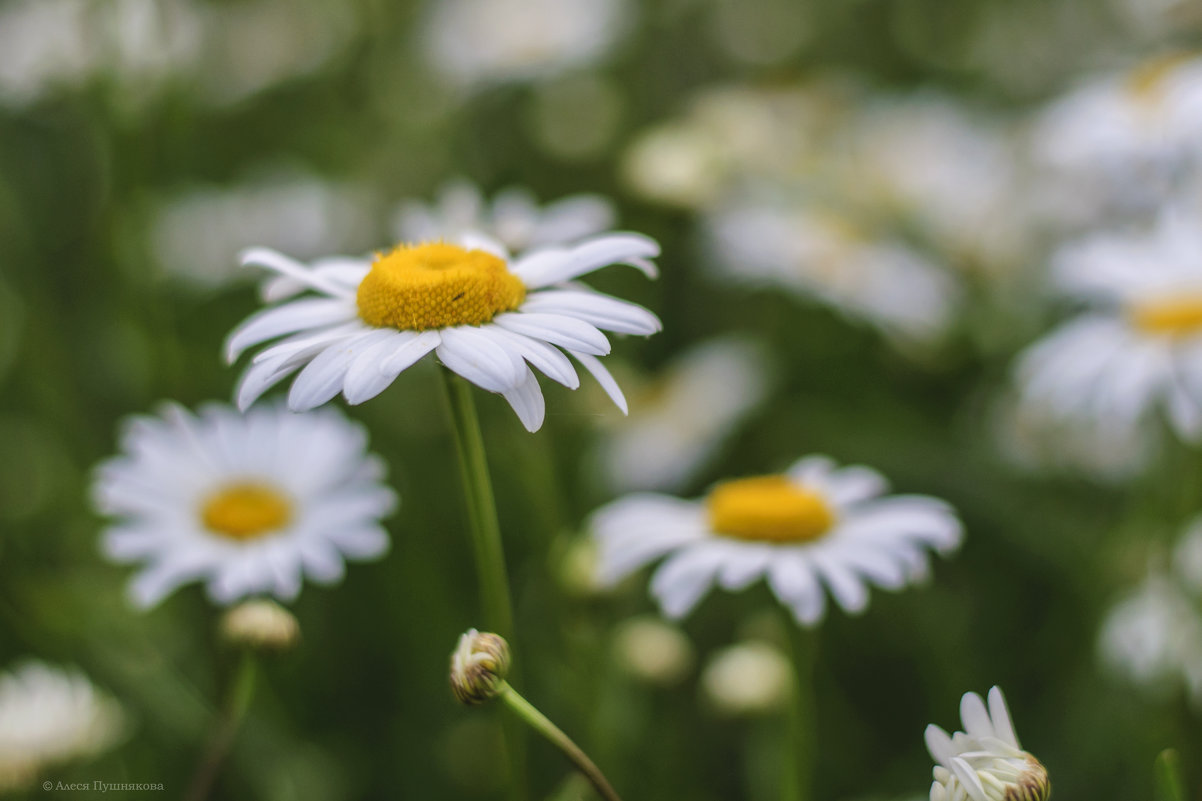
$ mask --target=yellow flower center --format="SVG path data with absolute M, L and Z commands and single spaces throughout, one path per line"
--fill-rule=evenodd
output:
M 710 525 L 716 533 L 740 539 L 771 542 L 805 542 L 821 539 L 836 523 L 836 514 L 819 494 L 803 489 L 784 476 L 773 475 L 739 479 L 721 483 L 712 490 L 706 500 Z
M 399 246 L 388 254 L 378 255 L 368 274 L 359 285 L 357 296 L 359 315 L 369 325 L 417 331 L 463 325 L 479 325 L 489 321 L 497 314 L 515 309 L 524 301 L 526 290 L 521 280 L 511 273 L 503 260 L 482 250 L 470 250 L 443 243 L 429 243 L 415 246 Z
M 239 541 L 252 540 L 284 527 L 292 518 L 292 505 L 288 498 L 272 487 L 260 483 L 242 482 L 228 485 L 212 495 L 203 505 L 201 515 L 204 526 L 213 533 Z
M 1128 311 L 1128 316 L 1132 324 L 1141 331 L 1148 334 L 1175 337 L 1185 337 L 1202 332 L 1202 294 L 1184 294 L 1179 296 L 1165 296 L 1142 301 L 1132 304 Z

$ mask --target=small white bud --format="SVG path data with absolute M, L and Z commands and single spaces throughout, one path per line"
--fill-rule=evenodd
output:
M 289 650 L 298 642 L 300 635 L 299 624 L 293 614 L 275 602 L 263 599 L 245 601 L 226 612 L 221 621 L 220 629 L 223 639 L 232 645 L 257 651 L 274 652 Z
M 501 636 L 491 633 L 482 633 L 473 628 L 461 636 L 459 643 L 451 658 L 450 684 L 452 691 L 458 700 L 467 705 L 480 705 L 497 696 L 504 686 L 510 663 L 510 651 L 507 643 Z

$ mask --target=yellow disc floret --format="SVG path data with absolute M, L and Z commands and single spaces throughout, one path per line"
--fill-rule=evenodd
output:
M 280 529 L 287 525 L 292 516 L 292 504 L 283 493 L 267 485 L 253 482 L 242 482 L 228 485 L 211 495 L 202 506 L 201 517 L 204 525 L 210 532 L 239 541 L 252 540 Z
M 368 325 L 417 331 L 463 325 L 479 325 L 489 321 L 497 314 L 515 309 L 524 301 L 526 289 L 521 280 L 509 271 L 504 260 L 482 250 L 470 250 L 443 243 L 430 243 L 414 246 L 401 246 L 376 258 L 368 274 L 359 285 L 357 296 L 359 315 Z
M 716 533 L 744 540 L 775 542 L 804 542 L 820 539 L 832 528 L 836 520 L 835 513 L 821 495 L 802 488 L 784 476 L 774 475 L 732 480 L 718 484 L 707 497 L 706 504 L 710 525 Z
M 1147 334 L 1177 337 L 1182 337 L 1202 333 L 1202 294 L 1184 294 L 1179 296 L 1167 296 L 1137 302 L 1130 307 L 1128 316 L 1134 326 Z

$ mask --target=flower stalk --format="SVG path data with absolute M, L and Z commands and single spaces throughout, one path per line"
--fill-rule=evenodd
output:
M 785 616 L 789 641 L 788 653 L 793 667 L 794 681 L 787 713 L 787 748 L 782 755 L 781 796 L 783 801 L 808 801 L 812 798 L 815 749 L 817 744 L 813 682 L 817 645 L 817 637 L 814 631 L 799 627 L 791 617 Z
M 189 801 L 204 801 L 209 795 L 213 785 L 231 749 L 253 697 L 257 673 L 257 659 L 254 653 L 246 650 L 240 657 L 238 665 L 229 685 L 224 705 L 203 757 L 196 770 L 185 798 Z

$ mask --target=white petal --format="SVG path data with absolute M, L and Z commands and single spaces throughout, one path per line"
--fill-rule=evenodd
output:
M 597 358 L 585 353 L 569 350 L 568 352 L 582 364 L 598 382 L 606 393 L 624 415 L 629 413 L 627 402 L 619 386 L 608 370 Z
M 863 581 L 844 565 L 841 561 L 818 549 L 814 549 L 812 554 L 813 563 L 821 574 L 835 599 L 845 611 L 851 614 L 859 614 L 868 606 L 868 591 Z
M 951 738 L 946 731 L 937 725 L 930 724 L 924 732 L 924 739 L 929 753 L 934 761 L 946 767 L 957 751 L 952 744 Z
M 994 731 L 997 737 L 1015 748 L 1021 747 L 1018 741 L 1003 695 L 999 687 L 993 686 L 988 693 L 988 704 Z
M 269 248 L 255 247 L 243 251 L 240 255 L 240 261 L 243 266 L 255 265 L 265 267 L 334 297 L 353 298 L 355 291 L 339 284 L 299 262 Z
M 342 388 L 343 380 L 352 361 L 359 352 L 360 342 L 370 343 L 368 336 L 356 337 L 329 346 L 309 362 L 293 382 L 288 397 L 288 407 L 295 412 L 307 411 L 330 401 Z
M 543 424 L 545 413 L 545 401 L 535 375 L 526 367 L 526 377 L 518 386 L 502 393 L 520 419 L 526 430 L 533 433 L 539 430 Z
M 226 342 L 226 358 L 231 364 L 248 347 L 284 335 L 323 327 L 352 320 L 357 315 L 354 306 L 338 299 L 318 298 L 306 298 L 261 311 L 251 316 L 233 331 Z
M 649 277 L 656 277 L 654 266 L 645 260 L 659 255 L 659 246 L 655 241 L 642 235 L 625 233 L 601 236 L 581 243 L 569 249 L 553 248 L 536 251 L 520 259 L 511 266 L 511 271 L 520 278 L 527 287 L 533 289 L 570 280 L 610 264 L 621 263 L 633 264 L 648 273 Z
M 380 364 L 379 369 L 383 374 L 395 376 L 414 364 L 424 356 L 441 344 L 442 338 L 440 332 L 436 330 L 426 330 L 417 334 L 416 338 L 398 343 L 391 355 L 386 356 Z
M 767 573 L 775 555 L 773 547 L 752 544 L 745 545 L 735 543 L 726 548 L 727 557 L 718 575 L 718 582 L 721 587 L 729 591 L 738 591 L 744 589 L 761 576 Z
M 770 567 L 769 584 L 775 595 L 792 609 L 799 622 L 807 626 L 812 625 L 821 619 L 825 610 L 825 596 L 821 585 L 814 574 L 813 569 L 803 554 L 783 554 Z
M 994 735 L 994 728 L 984 702 L 978 694 L 974 692 L 964 693 L 961 701 L 960 712 L 963 724 L 967 733 L 978 737 Z
M 721 567 L 725 555 L 721 549 L 711 548 L 704 543 L 682 551 L 671 557 L 656 571 L 651 584 L 651 591 L 659 601 L 665 615 L 674 619 L 684 617 L 707 592 L 712 585 L 715 572 Z
M 510 348 L 472 326 L 463 326 L 440 330 L 441 342 L 436 351 L 439 358 L 448 368 L 475 384 L 489 391 L 501 393 L 513 388 L 524 379 L 525 364 L 520 355 Z
M 402 331 L 393 331 L 358 354 L 351 363 L 343 383 L 343 394 L 348 403 L 356 405 L 376 396 L 391 384 L 398 374 L 380 370 L 385 357 L 393 354 L 398 348 L 411 344 L 417 337 L 416 332 Z
M 973 801 L 990 801 L 976 773 L 966 761 L 958 757 L 952 757 L 948 766 L 959 780 Z
M 598 292 L 571 290 L 549 290 L 531 293 L 521 307 L 522 312 L 541 312 L 566 315 L 586 321 L 600 329 L 621 333 L 649 335 L 662 330 L 662 324 L 656 315 L 640 306 Z
M 532 365 L 554 380 L 571 389 L 579 388 L 579 378 L 569 359 L 556 348 L 544 342 L 495 326 L 482 326 L 493 335 L 502 337 L 513 348 Z
M 594 355 L 604 355 L 609 353 L 611 348 L 608 340 L 601 331 L 589 323 L 569 316 L 554 314 L 517 312 L 510 312 L 495 316 L 492 322 L 501 328 L 561 347 Z

